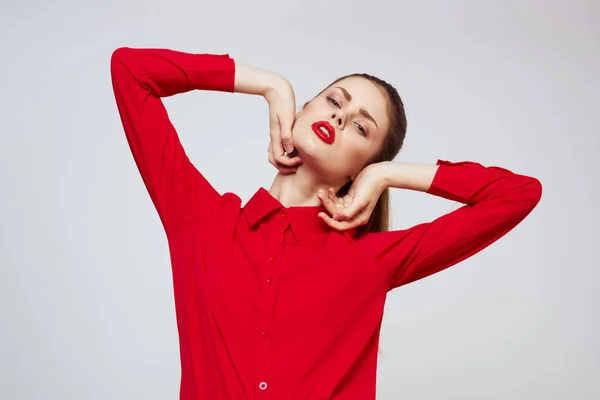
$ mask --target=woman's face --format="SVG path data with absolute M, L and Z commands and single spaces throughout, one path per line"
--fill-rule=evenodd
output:
M 333 84 L 304 106 L 297 116 L 292 130 L 294 146 L 303 160 L 304 165 L 315 171 L 327 182 L 343 182 L 356 176 L 369 160 L 379 152 L 389 128 L 388 108 L 386 94 L 374 83 L 362 77 L 347 77 Z

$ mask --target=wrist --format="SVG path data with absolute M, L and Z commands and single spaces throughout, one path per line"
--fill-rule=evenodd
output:
M 438 165 L 428 164 L 412 163 L 389 161 L 380 163 L 380 178 L 387 188 L 393 188 L 406 189 L 427 192 L 430 187 L 438 168 Z
M 265 89 L 262 95 L 268 103 L 279 94 L 293 92 L 291 84 L 288 80 L 284 78 L 280 75 L 274 73 L 270 73 L 264 76 L 264 83 Z
M 382 191 L 389 188 L 393 186 L 391 167 L 392 169 L 392 162 L 388 161 L 383 161 L 372 165 L 374 169 L 375 167 L 378 182 L 380 186 Z
M 282 86 L 284 79 L 276 73 L 245 65 L 236 63 L 235 68 L 235 73 L 234 92 L 247 94 L 258 95 L 265 97 L 271 92 L 277 88 Z

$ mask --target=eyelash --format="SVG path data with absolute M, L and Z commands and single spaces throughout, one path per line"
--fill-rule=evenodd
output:
M 334 99 L 331 97 L 327 96 L 326 99 L 327 97 L 328 102 L 330 102 L 333 106 L 337 108 L 341 108 L 340 104 Z M 366 136 L 367 133 L 365 128 L 360 124 L 359 123 L 355 123 L 359 130 L 361 135 Z

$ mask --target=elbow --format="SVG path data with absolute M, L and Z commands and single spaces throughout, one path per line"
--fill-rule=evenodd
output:
M 536 178 L 530 178 L 530 181 L 527 186 L 528 186 L 528 191 L 530 200 L 533 204 L 533 208 L 534 207 L 540 202 L 542 196 L 543 188 L 541 182 Z
M 132 48 L 126 47 L 118 47 L 120 48 L 115 49 L 112 54 L 111 56 L 111 60 L 120 60 L 122 59 L 130 53 L 131 49 Z
M 527 177 L 527 181 L 519 187 L 519 193 L 520 203 L 525 216 L 526 216 L 538 205 L 540 201 L 542 196 L 543 188 L 541 182 L 536 178 L 531 177 Z
M 113 75 L 122 68 L 124 62 L 130 52 L 131 49 L 127 47 L 121 47 L 114 50 L 111 56 L 110 63 L 110 68 Z

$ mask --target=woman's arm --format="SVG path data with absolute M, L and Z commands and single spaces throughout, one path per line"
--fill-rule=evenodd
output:
M 197 89 L 232 92 L 234 88 L 234 61 L 227 55 L 199 55 L 183 53 L 165 49 L 143 49 L 119 48 L 113 52 L 111 59 L 111 76 L 116 102 L 128 143 L 134 159 L 145 185 L 167 232 L 179 216 L 186 218 L 189 214 L 190 205 L 197 201 L 200 206 L 196 208 L 207 214 L 216 207 L 220 196 L 190 162 L 180 142 L 179 137 L 170 120 L 161 98 Z
M 432 164 L 425 164 L 398 162 L 382 162 L 377 166 L 380 168 L 384 187 L 391 188 L 389 187 L 426 192 L 430 189 L 432 183 L 439 166 Z
M 220 196 L 187 158 L 176 131 L 160 98 L 195 90 L 206 90 L 264 95 L 270 87 L 280 83 L 275 74 L 246 66 L 236 65 L 229 55 L 193 54 L 164 49 L 134 49 L 125 47 L 114 50 L 111 60 L 111 77 L 118 109 L 130 149 L 146 187 L 165 227 L 170 227 L 177 219 L 188 218 L 191 206 L 195 204 L 194 213 L 201 218 L 216 207 Z
M 501 167 L 487 167 L 475 162 L 452 162 L 439 160 L 437 165 L 410 164 L 391 162 L 382 166 L 382 176 L 388 186 L 421 191 L 461 203 L 465 206 L 433 221 L 415 226 L 409 229 L 368 235 L 364 241 L 375 254 L 378 262 L 392 271 L 390 289 L 418 280 L 447 268 L 479 252 L 506 234 L 522 221 L 540 201 L 542 190 L 540 182 L 535 178 L 514 173 Z
M 287 85 L 288 83 L 285 79 L 276 73 L 238 63 L 235 63 L 235 73 L 234 92 L 247 94 L 258 95 L 266 97 L 271 90 Z

